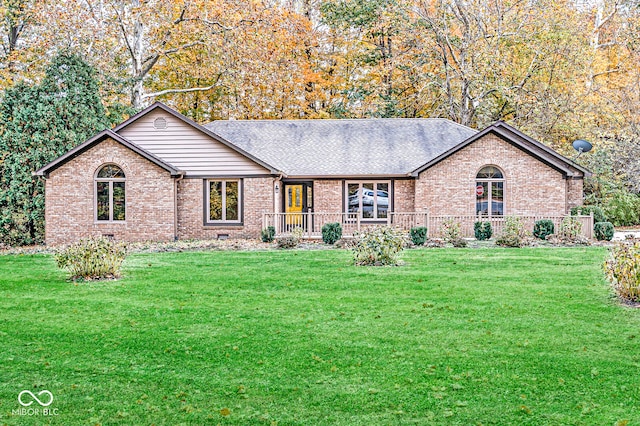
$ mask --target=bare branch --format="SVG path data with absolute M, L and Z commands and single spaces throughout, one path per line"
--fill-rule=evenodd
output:
M 135 56 L 133 48 L 130 43 L 126 29 L 124 25 L 124 23 L 120 13 L 117 8 L 112 2 L 111 4 L 110 4 L 113 9 L 115 13 L 117 18 L 118 24 L 122 33 L 122 35 L 126 44 L 127 49 L 132 57 L 135 61 Z
M 183 93 L 198 92 L 207 91 L 212 89 L 217 86 L 221 78 L 224 73 L 217 74 L 215 81 L 211 85 L 204 87 L 199 87 L 183 89 L 168 89 L 156 92 L 142 95 L 142 98 L 145 99 L 159 96 L 167 94 L 178 93 Z
M 204 87 L 199 87 L 184 89 L 168 89 L 157 92 L 142 95 L 142 98 L 145 99 L 173 93 L 186 93 L 200 91 L 207 91 L 212 89 L 216 86 L 215 82 L 214 84 Z

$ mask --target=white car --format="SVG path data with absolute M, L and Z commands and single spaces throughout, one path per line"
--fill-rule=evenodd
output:
M 360 189 L 354 194 L 349 197 L 349 205 L 354 206 L 359 205 L 359 199 L 360 191 L 362 191 L 362 202 L 363 206 L 370 205 L 372 206 L 374 203 L 374 191 L 371 189 Z M 377 205 L 380 207 L 389 205 L 389 197 L 387 191 L 377 190 Z

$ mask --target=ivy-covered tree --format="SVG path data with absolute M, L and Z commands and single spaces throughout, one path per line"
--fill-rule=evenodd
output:
M 33 172 L 110 124 L 104 107 L 99 96 L 99 89 L 94 70 L 78 56 L 67 53 L 61 53 L 53 59 L 40 85 L 32 86 L 22 83 L 6 90 L 0 103 L 0 242 L 12 245 L 38 244 L 44 242 L 44 182 L 32 176 Z

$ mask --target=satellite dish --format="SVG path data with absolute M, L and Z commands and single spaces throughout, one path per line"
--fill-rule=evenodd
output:
M 575 140 L 572 144 L 573 148 L 580 153 L 587 152 L 589 152 L 592 148 L 592 144 L 585 140 L 579 139 Z
M 585 140 L 580 139 L 573 141 L 572 145 L 575 150 L 578 151 L 578 155 L 573 159 L 575 161 L 581 154 L 585 152 L 589 152 L 592 148 L 592 144 Z

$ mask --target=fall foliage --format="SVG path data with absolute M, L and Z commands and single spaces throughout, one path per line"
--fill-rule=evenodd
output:
M 4 0 L 0 7 L 0 89 L 9 89 L 18 84 L 38 84 L 51 60 L 60 50 L 72 51 L 97 70 L 104 105 L 127 104 L 136 111 L 158 99 L 199 122 L 221 119 L 294 118 L 444 117 L 479 129 L 497 120 L 505 120 L 566 155 L 574 156 L 570 142 L 579 138 L 590 140 L 597 149 L 579 160 L 600 173 L 588 188 L 600 203 L 618 189 L 636 194 L 640 189 L 640 162 L 634 154 L 640 145 L 640 6 L 637 0 L 215 0 L 213 0 Z

